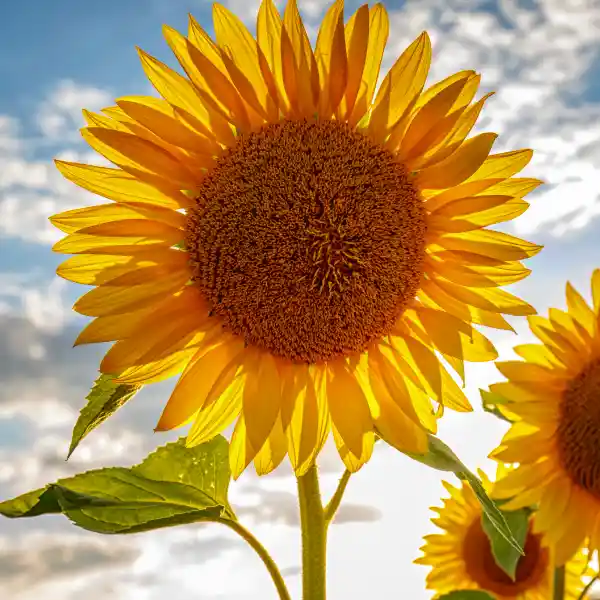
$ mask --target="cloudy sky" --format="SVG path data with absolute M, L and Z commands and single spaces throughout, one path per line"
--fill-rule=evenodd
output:
M 89 162 L 93 159 L 80 140 L 81 108 L 96 109 L 112 104 L 113 97 L 150 92 L 134 50 L 135 44 L 173 65 L 160 31 L 164 22 L 184 31 L 189 11 L 211 32 L 210 3 L 203 0 L 111 0 L 96 2 L 30 0 L 3 4 L 0 15 L 0 263 L 0 499 L 8 498 L 65 475 L 98 466 L 136 463 L 154 447 L 177 436 L 151 433 L 171 385 L 165 383 L 144 391 L 108 423 L 89 436 L 67 464 L 64 460 L 70 431 L 94 376 L 103 348 L 70 348 L 82 323 L 70 308 L 80 289 L 54 277 L 59 258 L 49 251 L 58 234 L 46 222 L 50 214 L 96 201 L 61 179 L 51 163 L 52 156 Z M 532 208 L 506 229 L 547 247 L 529 263 L 535 272 L 515 290 L 543 312 L 551 305 L 564 306 L 564 284 L 568 278 L 588 296 L 589 276 L 600 260 L 600 0 L 388 0 L 392 28 L 385 66 L 425 28 L 430 32 L 434 47 L 433 79 L 470 67 L 482 71 L 484 91 L 498 90 L 487 106 L 479 128 L 499 132 L 498 151 L 530 146 L 537 152 L 526 174 L 544 179 L 548 185 L 531 195 Z M 60 600 L 117 598 L 121 600 L 202 599 L 240 600 L 277 597 L 256 556 L 232 535 L 216 526 L 191 527 L 121 538 L 106 538 L 78 530 L 58 516 L 23 521 L 0 520 L 0 586 L 3 598 Z M 385 447 L 377 448 L 372 461 L 352 479 L 329 544 L 329 599 L 350 600 L 364 597 L 425 599 L 424 568 L 412 565 L 423 535 L 431 530 L 429 506 L 437 504 L 442 490 L 440 475 Z M 299 541 L 294 480 L 285 464 L 272 476 L 260 481 L 248 472 L 232 488 L 232 500 L 246 524 L 256 531 L 281 565 L 293 594 L 299 594 Z M 491 465 L 484 458 L 501 437 L 503 425 L 479 411 L 469 415 L 446 415 L 440 434 L 471 467 Z M 468 391 L 477 403 L 477 388 L 492 383 L 497 376 L 493 366 L 480 366 L 468 372 Z M 341 472 L 334 454 L 327 451 L 321 460 L 325 493 L 330 495 Z M 301 9 L 313 33 L 328 0 L 300 0 Z M 226 4 L 253 27 L 257 0 L 227 0 Z M 518 336 L 505 333 L 491 336 L 506 357 Z M 512 321 L 522 338 L 528 335 L 519 319 Z M 351 0 L 346 7 L 353 11 L 359 3 Z

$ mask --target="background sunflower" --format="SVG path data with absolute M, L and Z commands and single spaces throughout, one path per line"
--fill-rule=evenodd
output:
M 479 589 L 489 592 L 498 600 L 549 600 L 552 596 L 555 565 L 553 549 L 541 535 L 535 533 L 536 514 L 532 514 L 524 545 L 525 556 L 518 561 L 514 581 L 496 564 L 489 540 L 483 528 L 481 507 L 469 485 L 455 487 L 444 481 L 444 486 L 450 495 L 440 508 L 431 508 L 439 515 L 431 520 L 442 532 L 424 536 L 425 544 L 421 549 L 424 555 L 416 559 L 415 563 L 432 567 L 426 578 L 428 589 L 436 591 L 436 597 L 456 590 Z M 585 556 L 579 553 L 566 564 L 565 599 L 576 600 L 585 586 L 582 576 L 587 573 Z M 486 488 L 491 491 L 494 485 L 481 473 Z
M 568 311 L 551 308 L 548 319 L 538 316 L 528 318 L 531 329 L 542 343 L 516 346 L 514 351 L 525 360 L 497 363 L 498 368 L 508 381 L 491 385 L 489 389 L 507 399 L 508 404 L 502 407 L 517 419 L 491 456 L 497 460 L 509 463 L 519 463 L 519 467 L 500 480 L 494 492 L 500 498 L 515 497 L 507 504 L 512 507 L 540 505 L 535 527 L 557 546 L 557 563 L 564 563 L 586 539 L 593 550 L 600 548 L 600 446 L 598 436 L 600 429 L 600 337 L 598 320 L 600 309 L 600 270 L 596 270 L 592 277 L 593 307 L 568 283 L 566 290 Z

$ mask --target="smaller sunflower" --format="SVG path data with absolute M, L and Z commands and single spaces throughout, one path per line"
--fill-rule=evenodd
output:
M 482 527 L 482 509 L 472 489 L 466 483 L 457 488 L 444 481 L 444 486 L 451 496 L 444 500 L 441 508 L 431 507 L 439 515 L 431 521 L 444 532 L 424 536 L 425 543 L 422 548 L 423 556 L 416 559 L 415 563 L 432 567 L 426 578 L 427 588 L 436 591 L 435 598 L 456 590 L 485 590 L 499 600 L 548 600 L 552 595 L 554 567 L 554 552 L 541 535 L 534 532 L 535 513 L 530 519 L 529 529 L 524 546 L 525 555 L 519 560 L 514 581 L 496 564 L 488 538 Z M 566 566 L 566 579 L 565 600 L 575 600 L 584 588 L 583 575 L 587 574 L 586 557 L 579 552 Z M 480 473 L 488 492 L 493 485 Z
M 587 540 L 591 551 L 600 548 L 600 268 L 592 276 L 593 308 L 589 306 L 580 294 L 568 283 L 566 289 L 568 311 L 551 308 L 548 319 L 538 316 L 528 317 L 532 332 L 541 340 L 542 344 L 526 344 L 515 347 L 515 352 L 525 360 L 496 363 L 498 368 L 508 381 L 492 385 L 489 389 L 509 401 L 501 407 L 515 421 L 491 457 L 506 463 L 519 463 L 518 467 L 501 479 L 495 487 L 494 493 L 497 498 L 512 498 L 507 504 L 511 509 L 538 504 L 537 530 L 544 533 L 557 549 L 556 563 L 563 564 Z

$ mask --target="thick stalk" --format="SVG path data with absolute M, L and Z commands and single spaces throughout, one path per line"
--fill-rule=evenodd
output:
M 555 569 L 554 576 L 554 581 L 553 600 L 565 600 L 565 567 L 563 566 Z
M 298 477 L 298 486 L 302 541 L 302 566 L 303 600 L 326 600 L 326 526 L 325 515 L 322 503 L 318 478 L 317 467 L 313 464 L 305 475 Z
M 226 519 L 220 519 L 217 521 L 227 526 L 243 538 L 254 550 L 263 562 L 269 573 L 277 590 L 280 600 L 291 600 L 291 597 L 281 574 L 275 562 L 261 543 L 246 529 L 238 522 Z

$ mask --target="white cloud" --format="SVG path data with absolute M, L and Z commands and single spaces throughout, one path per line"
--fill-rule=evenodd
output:
M 107 91 L 92 86 L 82 85 L 70 80 L 65 80 L 60 82 L 51 92 L 40 107 L 36 116 L 36 123 L 42 133 L 46 138 L 54 140 L 63 140 L 65 136 L 71 137 L 81 125 L 82 121 L 81 111 L 83 107 L 94 112 L 111 104 L 112 98 Z
M 110 95 L 106 91 L 92 87 L 79 85 L 71 80 L 59 82 L 40 104 L 33 124 L 40 132 L 37 137 L 24 137 L 21 124 L 14 119 L 0 114 L 0 237 L 16 238 L 35 243 L 52 244 L 64 235 L 48 222 L 48 217 L 58 212 L 99 202 L 97 198 L 64 179 L 56 169 L 50 156 L 44 159 L 35 158 L 36 150 L 56 149 L 56 156 L 63 159 L 96 164 L 108 164 L 105 159 L 85 148 L 77 130 L 83 125 L 82 108 L 96 110 L 110 104 Z

